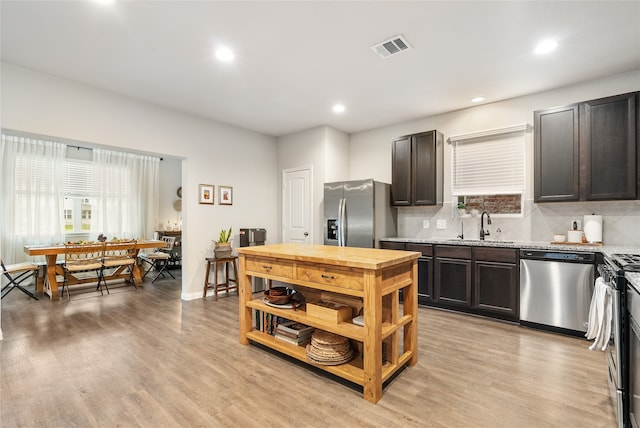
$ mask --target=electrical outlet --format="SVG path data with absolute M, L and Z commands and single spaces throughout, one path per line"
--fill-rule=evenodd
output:
M 423 220 L 423 227 L 424 229 L 428 229 L 430 227 L 430 223 L 429 220 Z
M 437 220 L 437 229 L 446 229 L 447 225 L 446 220 L 442 219 L 441 220 Z

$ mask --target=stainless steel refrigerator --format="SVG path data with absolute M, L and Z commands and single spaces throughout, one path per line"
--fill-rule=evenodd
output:
M 391 206 L 390 199 L 390 185 L 372 180 L 373 179 L 325 183 L 324 188 L 324 245 L 331 245 L 370 248 L 379 248 L 379 239 L 386 237 L 395 237 L 397 233 L 397 219 L 396 208 Z

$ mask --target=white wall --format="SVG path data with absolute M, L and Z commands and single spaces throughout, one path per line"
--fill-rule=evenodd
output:
M 188 299 L 201 297 L 205 266 L 204 258 L 211 254 L 211 241 L 222 228 L 233 227 L 236 246 L 238 241 L 238 229 L 248 224 L 259 224 L 270 230 L 276 230 L 279 224 L 277 203 L 278 183 L 276 143 L 274 138 L 101 90 L 2 62 L 1 127 L 80 141 L 132 151 L 169 156 L 182 159 L 183 243 L 182 298 Z M 196 199 L 199 183 L 233 186 L 233 206 L 224 206 L 216 205 L 200 205 Z
M 312 187 L 313 243 L 323 244 L 323 230 L 322 226 L 323 214 L 323 186 L 325 182 L 345 180 L 349 178 L 349 148 L 348 135 L 338 130 L 325 126 L 321 126 L 309 130 L 277 138 L 278 164 L 278 170 L 282 171 L 286 169 L 308 166 L 312 167 L 313 180 Z M 282 214 L 281 208 L 279 214 L 281 219 Z
M 640 70 L 531 95 L 483 105 L 435 116 L 428 117 L 358 133 L 351 134 L 351 177 L 372 176 L 379 181 L 391 182 L 391 141 L 394 137 L 434 129 L 444 133 L 445 139 L 451 136 L 527 123 L 533 125 L 533 111 L 613 95 L 640 90 Z M 563 232 L 568 218 L 588 214 L 595 210 L 610 215 L 610 219 L 605 218 L 604 241 L 623 244 L 640 243 L 640 230 L 635 226 L 633 234 L 618 233 L 639 220 L 638 203 L 634 202 L 587 204 L 583 203 L 557 204 L 533 204 L 533 153 L 532 132 L 527 137 L 527 178 L 525 218 L 518 220 L 501 220 L 503 233 L 501 238 L 512 240 L 549 240 L 553 233 Z M 460 220 L 451 218 L 451 180 L 450 146 L 445 143 L 444 162 L 444 208 L 420 207 L 400 208 L 398 212 L 398 236 L 413 237 L 455 237 L 461 230 Z M 446 230 L 422 229 L 422 219 L 432 219 L 432 225 L 438 218 L 449 219 Z M 464 222 L 466 236 L 478 235 L 477 219 L 471 219 Z M 615 211 L 625 215 L 615 216 Z
M 343 132 L 330 127 L 325 127 L 326 134 L 325 147 L 325 173 L 323 178 L 323 182 L 330 182 L 341 181 L 349 179 L 350 152 L 349 150 L 350 142 L 349 135 Z

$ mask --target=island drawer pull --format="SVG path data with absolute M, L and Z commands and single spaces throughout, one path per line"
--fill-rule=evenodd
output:
M 335 276 L 331 275 L 328 275 L 322 274 L 321 277 L 327 279 L 335 279 Z

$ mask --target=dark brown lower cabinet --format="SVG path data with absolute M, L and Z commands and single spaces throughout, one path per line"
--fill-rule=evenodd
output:
M 461 245 L 438 245 L 392 241 L 380 241 L 380 248 L 421 252 L 422 256 L 418 260 L 418 304 L 434 306 L 513 321 L 519 321 L 519 272 L 518 251 L 514 248 L 484 247 L 472 247 Z
M 379 245 L 381 249 L 388 249 L 421 252 L 422 256 L 418 260 L 418 304 L 423 305 L 429 305 L 433 304 L 433 245 L 429 244 L 424 244 L 393 241 L 381 241 Z M 402 301 L 403 297 L 402 290 L 400 290 L 400 300 Z
M 470 308 L 471 304 L 471 280 L 472 272 L 471 247 L 437 245 L 435 251 L 434 303 L 439 306 L 449 307 Z
M 518 288 L 518 269 L 516 265 L 505 263 L 482 261 L 475 261 L 474 266 L 474 292 L 472 308 L 485 313 L 500 315 L 507 319 L 518 320 L 518 309 L 519 305 Z
M 509 248 L 449 246 L 435 245 L 434 305 L 514 321 L 519 320 L 519 291 L 517 250 Z
M 433 246 L 430 244 L 424 244 L 406 243 L 406 251 L 412 251 L 421 252 L 422 256 L 418 260 L 418 303 L 421 305 L 429 305 L 433 303 Z

